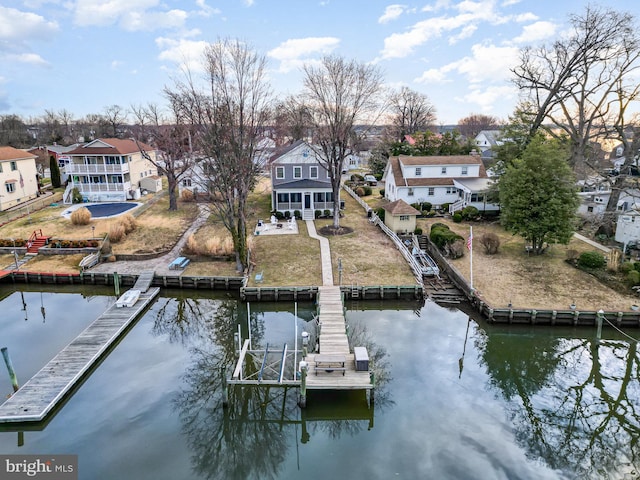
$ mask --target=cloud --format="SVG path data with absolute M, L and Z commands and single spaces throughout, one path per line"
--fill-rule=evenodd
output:
M 59 30 L 59 25 L 55 22 L 49 21 L 39 15 L 10 8 L 0 6 L 0 44 L 6 41 L 24 43 L 31 39 L 44 39 L 48 38 Z
M 182 28 L 188 16 L 187 11 L 175 9 L 164 11 L 159 10 L 163 5 L 157 0 L 110 0 L 106 2 L 102 0 L 78 0 L 75 6 L 75 23 L 80 26 L 103 26 L 118 25 L 122 28 L 129 31 L 150 31 L 165 28 Z
M 394 4 L 386 7 L 385 11 L 381 17 L 380 16 L 377 22 L 383 24 L 396 19 L 400 17 L 406 8 L 406 5 Z
M 442 83 L 452 81 L 447 76 L 452 72 L 465 76 L 468 82 L 472 84 L 487 83 L 502 83 L 509 80 L 510 74 L 510 68 L 517 63 L 519 48 L 506 46 L 502 47 L 491 45 L 476 44 L 471 47 L 471 55 L 436 69 L 427 70 L 419 77 L 415 81 L 419 83 L 435 82 Z
M 545 21 L 539 21 L 523 27 L 522 34 L 512 40 L 516 43 L 533 43 L 541 40 L 545 40 L 553 36 L 557 30 L 557 25 L 551 22 Z
M 518 94 L 516 86 L 505 85 L 503 86 L 494 86 L 482 87 L 478 86 L 470 90 L 469 93 L 460 97 L 455 97 L 455 100 L 463 103 L 467 105 L 473 104 L 478 105 L 480 112 L 486 114 L 490 114 L 494 113 L 496 104 L 501 103 L 506 103 L 513 104 Z M 469 110 L 476 110 L 472 108 Z
M 11 54 L 6 57 L 11 62 L 26 64 L 36 66 L 49 66 L 49 63 L 45 60 L 39 55 L 34 53 L 22 53 L 20 54 Z
M 196 0 L 196 5 L 200 8 L 196 13 L 196 15 L 204 17 L 209 17 L 213 15 L 219 15 L 222 13 L 220 9 L 211 7 L 206 4 L 206 0 Z
M 174 39 L 161 37 L 156 39 L 156 44 L 161 51 L 158 57 L 161 60 L 175 63 L 180 66 L 184 66 L 193 72 L 198 72 L 203 71 L 203 55 L 208 42 L 204 41 L 194 41 L 183 39 Z
M 280 62 L 279 72 L 285 73 L 298 68 L 308 61 L 310 57 L 329 54 L 339 45 L 340 39 L 333 37 L 310 37 L 298 39 L 289 39 L 267 53 L 268 56 Z

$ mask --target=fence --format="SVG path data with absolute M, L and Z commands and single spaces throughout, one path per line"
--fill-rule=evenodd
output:
M 35 212 L 49 206 L 53 203 L 61 202 L 63 193 L 57 192 L 52 195 L 34 200 L 23 206 L 0 213 L 0 226 L 20 218 L 26 217 Z

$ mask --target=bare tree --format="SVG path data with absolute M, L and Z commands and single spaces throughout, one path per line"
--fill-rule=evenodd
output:
M 294 97 L 288 97 L 277 104 L 274 109 L 274 116 L 275 140 L 277 145 L 279 146 L 299 140 L 303 139 L 309 135 L 311 123 L 307 109 L 303 107 L 303 103 Z
M 382 77 L 380 70 L 373 66 L 351 61 L 335 56 L 325 56 L 319 65 L 309 64 L 303 68 L 304 77 L 303 81 L 304 87 L 303 97 L 313 129 L 313 147 L 323 167 L 327 170 L 332 186 L 334 202 L 333 213 L 333 228 L 338 230 L 340 226 L 339 213 L 339 198 L 343 165 L 345 158 L 356 150 L 358 140 L 353 128 L 359 122 L 369 125 L 374 124 L 381 112 L 381 107 L 379 102 Z
M 139 122 L 147 127 L 135 129 L 138 134 L 135 138 L 142 156 L 156 166 L 161 173 L 165 175 L 167 179 L 169 199 L 169 211 L 178 211 L 178 184 L 185 174 L 192 169 L 194 162 L 191 139 L 195 128 L 191 123 L 185 121 L 181 108 L 181 104 L 174 102 L 170 102 L 169 118 L 165 118 L 157 105 L 151 103 L 145 107 L 135 107 L 134 114 Z M 141 142 L 149 142 L 158 152 L 154 159 L 140 143 Z
M 494 130 L 499 128 L 502 122 L 496 117 L 483 114 L 473 113 L 468 116 L 463 118 L 458 121 L 458 129 L 462 135 L 468 138 L 475 138 L 482 130 Z
M 114 138 L 118 138 L 121 133 L 121 129 L 124 123 L 126 122 L 128 113 L 126 109 L 118 105 L 114 104 L 105 108 L 104 112 L 106 112 L 104 116 L 111 129 L 111 133 Z
M 551 135 L 568 137 L 571 144 L 571 163 L 575 165 L 589 161 L 590 143 L 608 133 L 608 128 L 615 120 L 617 114 L 614 110 L 621 88 L 625 98 L 635 97 L 634 87 L 629 76 L 640 66 L 640 39 L 635 19 L 631 14 L 587 6 L 584 14 L 570 16 L 572 34 L 555 41 L 552 45 L 535 48 L 527 47 L 521 51 L 519 64 L 513 71 L 515 75 L 514 81 L 532 107 L 532 121 L 529 138 L 540 128 L 545 128 Z M 547 128 L 546 123 L 551 123 L 552 128 Z
M 405 135 L 425 131 L 436 122 L 436 108 L 430 101 L 427 96 L 403 86 L 399 91 L 391 94 L 389 101 L 389 107 L 393 129 L 392 135 L 398 141 L 403 141 Z
M 264 126 L 268 123 L 271 104 L 271 90 L 267 81 L 266 58 L 238 40 L 223 39 L 206 47 L 204 61 L 207 74 L 205 87 L 201 90 L 188 72 L 184 81 L 177 83 L 176 88 L 165 92 L 172 101 L 179 105 L 182 113 L 188 121 L 200 128 L 195 140 L 205 176 L 207 176 L 212 209 L 216 212 L 231 235 L 236 255 L 237 269 L 242 272 L 248 265 L 246 199 L 253 188 L 262 169 L 261 156 L 256 155 Z

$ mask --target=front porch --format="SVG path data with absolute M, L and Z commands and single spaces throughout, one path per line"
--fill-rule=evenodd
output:
M 311 220 L 315 219 L 315 211 L 323 212 L 327 210 L 333 211 L 334 205 L 332 191 L 274 191 L 272 201 L 273 210 L 281 212 L 286 215 L 289 211 L 289 216 L 293 217 L 297 211 L 303 220 Z

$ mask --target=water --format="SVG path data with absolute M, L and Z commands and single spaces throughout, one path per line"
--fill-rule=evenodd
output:
M 23 433 L 24 445 L 18 446 L 16 427 L 0 427 L 0 453 L 78 454 L 80 478 L 87 479 L 289 479 L 364 478 L 510 479 L 637 478 L 640 430 L 639 359 L 636 343 L 608 329 L 599 345 L 594 340 L 595 332 L 584 329 L 494 327 L 471 319 L 459 310 L 413 303 L 361 302 L 346 313 L 351 332 L 375 360 L 377 384 L 373 409 L 363 393 L 310 394 L 305 411 L 296 407 L 297 389 L 232 389 L 229 409 L 221 409 L 220 364 L 231 369 L 235 358 L 233 335 L 240 325 L 244 339 L 247 335 L 247 307 L 231 296 L 189 291 L 167 291 L 158 299 L 103 362 L 48 423 Z M 12 320 L 0 320 L 0 344 L 8 343 L 21 380 L 42 366 L 55 352 L 38 353 L 48 342 L 31 345 L 42 336 L 64 344 L 80 325 L 98 315 L 114 300 L 107 290 L 95 290 L 90 297 L 75 293 L 25 292 L 27 320 L 19 291 L 0 301 L 0 311 L 9 312 Z M 253 347 L 294 343 L 293 304 L 250 304 Z M 308 328 L 314 305 L 298 304 L 298 329 Z M 0 372 L 0 393 L 12 391 L 5 371 Z M 41 303 L 46 309 L 45 324 L 40 313 Z

